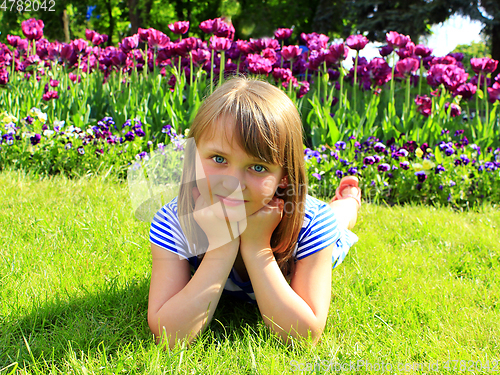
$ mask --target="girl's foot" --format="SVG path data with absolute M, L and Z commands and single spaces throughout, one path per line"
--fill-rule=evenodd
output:
M 361 191 L 359 187 L 359 179 L 355 176 L 347 176 L 342 179 L 337 189 L 334 197 L 330 202 L 344 199 L 351 198 L 355 199 L 358 205 L 358 211 L 361 206 Z

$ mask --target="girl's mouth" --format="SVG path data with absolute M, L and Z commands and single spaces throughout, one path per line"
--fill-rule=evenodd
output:
M 223 197 L 219 195 L 216 195 L 216 196 L 224 205 L 234 207 L 234 206 L 238 206 L 245 203 L 247 201 L 232 199 L 227 197 Z

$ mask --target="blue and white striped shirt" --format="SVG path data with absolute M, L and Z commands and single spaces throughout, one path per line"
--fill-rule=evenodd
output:
M 305 205 L 305 214 L 303 224 L 299 234 L 297 243 L 293 252 L 293 256 L 296 261 L 302 259 L 323 249 L 330 245 L 335 244 L 332 255 L 332 261 L 333 267 L 338 266 L 344 259 L 349 249 L 358 239 L 356 235 L 347 229 L 339 228 L 334 213 L 326 203 L 307 194 Z M 196 250 L 188 241 L 182 230 L 178 217 L 177 196 L 157 212 L 151 224 L 150 233 L 150 241 L 160 247 L 177 254 L 181 257 L 188 260 L 194 271 L 198 268 L 200 261 L 196 254 Z M 243 283 L 233 267 L 223 291 L 253 302 L 255 298 L 250 281 Z

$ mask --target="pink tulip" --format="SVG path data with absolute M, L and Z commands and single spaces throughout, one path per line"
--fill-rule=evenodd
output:
M 481 73 L 482 74 L 486 74 L 494 72 L 496 69 L 499 61 L 486 57 L 482 58 L 473 58 L 470 60 L 471 66 L 474 72 L 477 74 Z
M 5 85 L 8 83 L 9 79 L 9 75 L 8 71 L 4 68 L 2 68 L 4 67 L 0 68 L 0 85 Z
M 72 41 L 71 44 L 75 52 L 75 53 L 80 54 L 85 53 L 87 49 L 88 45 L 88 42 L 83 39 L 79 38 Z
M 248 69 L 251 73 L 256 74 L 263 74 L 267 75 L 271 72 L 273 67 L 273 63 L 267 59 L 264 58 L 258 54 L 249 54 L 246 61 L 248 66 Z
M 389 46 L 393 47 L 404 48 L 409 41 L 410 41 L 410 37 L 398 33 L 394 31 L 391 31 L 386 34 L 386 40 Z
M 213 35 L 210 39 L 210 48 L 216 51 L 223 51 L 229 50 L 232 44 L 232 43 L 231 39 L 214 36 Z
M 284 60 L 287 61 L 295 60 L 295 59 L 302 54 L 300 47 L 296 45 L 292 45 L 288 46 L 284 46 L 282 49 L 281 54 Z
M 266 37 L 265 38 L 255 39 L 250 38 L 250 43 L 251 43 L 255 52 L 258 52 L 268 48 L 276 50 L 280 49 L 280 45 L 278 41 L 274 39 Z
M 345 43 L 341 43 L 339 44 L 334 44 L 330 45 L 329 50 L 329 55 L 332 60 L 336 63 L 340 61 L 343 61 L 348 55 L 348 48 L 343 44 Z
M 168 27 L 174 34 L 182 35 L 186 33 L 189 29 L 190 24 L 189 21 L 178 21 L 171 24 L 169 24 Z
M 361 50 L 367 45 L 369 41 L 365 36 L 359 34 L 357 35 L 350 35 L 346 40 L 346 44 L 348 47 L 357 51 Z
M 138 29 L 138 33 L 140 42 L 146 43 L 147 42 L 150 35 L 151 30 L 154 30 L 150 28 L 147 29 L 139 28 Z
M 59 84 L 60 83 L 59 80 L 54 80 L 50 79 L 49 81 L 49 85 L 52 87 L 57 87 Z
M 292 35 L 293 29 L 284 28 L 280 28 L 275 31 L 274 35 L 277 40 L 283 40 L 287 39 Z
M 396 71 L 400 77 L 406 77 L 412 73 L 416 72 L 418 70 L 419 66 L 419 60 L 414 58 L 409 57 L 398 61 L 396 64 Z
M 15 35 L 7 35 L 7 40 L 8 44 L 17 49 L 18 43 L 21 39 L 19 36 Z
M 415 44 L 411 41 L 407 43 L 405 47 L 401 48 L 397 51 L 398 57 L 399 55 L 400 59 L 404 59 L 409 57 L 413 57 L 415 54 Z
M 149 48 L 157 48 L 155 49 L 163 48 L 170 42 L 170 38 L 160 31 L 153 29 L 149 29 L 149 31 L 148 44 Z
M 277 67 L 273 70 L 272 74 L 274 78 L 277 82 L 280 81 L 289 81 L 292 77 L 293 76 L 291 70 L 287 68 L 281 68 Z
M 486 90 L 488 90 L 489 100 L 492 103 L 497 102 L 495 101 L 500 100 L 500 84 L 497 82 L 495 82 L 492 87 L 490 87 Z
M 127 53 L 132 50 L 138 47 L 139 41 L 139 35 L 137 34 L 132 35 L 132 36 L 124 38 L 120 44 L 119 43 L 119 48 L 125 53 Z
M 24 20 L 21 24 L 22 31 L 26 38 L 30 40 L 38 40 L 42 38 L 43 34 L 43 32 L 44 24 L 42 20 L 37 20 L 33 18 L 26 20 L 25 22 Z
M 309 82 L 305 81 L 300 82 L 300 86 L 301 85 L 299 90 L 298 97 L 299 98 L 301 98 L 309 92 L 310 87 Z
M 197 66 L 202 66 L 206 64 L 210 59 L 211 55 L 210 51 L 203 49 L 196 49 L 191 52 L 193 63 Z

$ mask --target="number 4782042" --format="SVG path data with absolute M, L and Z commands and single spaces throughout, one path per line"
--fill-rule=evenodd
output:
M 0 10 L 7 11 L 19 12 L 23 12 L 40 11 L 38 10 L 47 11 L 55 11 L 55 0 L 3 0 L 0 6 Z

